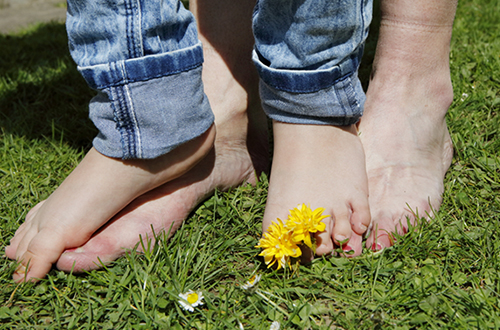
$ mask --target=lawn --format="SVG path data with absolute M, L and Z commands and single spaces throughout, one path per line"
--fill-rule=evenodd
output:
M 394 247 L 375 253 L 365 250 L 362 256 L 352 259 L 338 257 L 318 258 L 310 264 L 300 266 L 297 272 L 268 270 L 258 254 L 257 245 L 267 190 L 267 178 L 263 175 L 258 186 L 244 186 L 228 192 L 218 192 L 196 209 L 172 239 L 148 248 L 144 254 L 131 253 L 105 268 L 82 275 L 68 274 L 54 269 L 38 284 L 16 285 L 10 278 L 16 265 L 5 257 L 0 260 L 0 329 L 251 329 L 269 329 L 273 321 L 279 321 L 282 329 L 500 329 L 500 40 L 499 36 L 500 14 L 497 0 L 460 0 L 452 41 L 451 68 L 455 97 L 447 118 L 455 149 L 454 159 L 446 178 L 443 206 L 431 223 L 423 223 L 398 241 Z M 5 247 L 29 209 L 52 192 L 78 163 L 90 146 L 95 130 L 87 117 L 87 102 L 93 95 L 77 72 L 68 52 L 65 30 L 62 24 L 51 23 L 36 26 L 19 33 L 0 36 L 0 244 Z M 181 308 L 178 295 L 189 290 L 202 291 L 204 304 L 190 312 Z M 376 25 L 366 48 L 365 61 L 361 74 L 365 83 L 376 38 Z M 255 274 L 261 274 L 261 280 L 251 289 L 241 287 Z

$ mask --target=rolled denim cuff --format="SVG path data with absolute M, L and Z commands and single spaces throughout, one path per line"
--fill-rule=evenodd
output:
M 141 81 L 177 74 L 201 66 L 203 62 L 203 52 L 201 43 L 199 41 L 196 45 L 176 51 L 165 53 L 149 55 L 142 57 L 134 58 L 108 63 L 84 67 L 79 66 L 78 69 L 90 87 L 98 90 L 114 86 Z
M 203 134 L 213 124 L 214 118 L 207 98 L 203 91 L 203 86 L 201 78 L 203 56 L 200 44 L 195 47 L 165 54 L 153 55 L 89 67 L 78 68 L 91 87 L 99 91 L 98 95 L 92 99 L 89 105 L 90 117 L 99 131 L 93 142 L 94 147 L 101 153 L 109 157 L 127 159 L 152 159 L 167 153 L 179 146 Z
M 260 94 L 264 111 L 271 119 L 282 122 L 298 124 L 332 125 L 341 126 L 354 124 L 362 117 L 365 100 L 365 94 L 357 76 L 358 56 L 354 56 L 327 70 L 283 70 L 270 68 L 261 61 L 258 55 L 254 50 L 253 59 L 260 76 Z

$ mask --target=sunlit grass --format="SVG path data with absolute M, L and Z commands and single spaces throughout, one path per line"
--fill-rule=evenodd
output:
M 460 1 L 453 35 L 451 61 L 455 99 L 447 117 L 455 149 L 453 163 L 446 177 L 444 203 L 433 222 L 419 226 L 398 241 L 394 247 L 377 253 L 366 251 L 358 258 L 319 258 L 293 272 L 287 269 L 276 272 L 267 268 L 256 250 L 267 191 L 267 180 L 265 175 L 256 187 L 245 186 L 226 193 L 217 193 L 198 207 L 172 239 L 151 247 L 144 241 L 146 253 L 132 253 L 103 269 L 82 275 L 67 274 L 53 269 L 40 284 L 17 285 L 10 280 L 15 264 L 7 259 L 0 259 L 0 325 L 6 329 L 238 329 L 241 325 L 246 329 L 269 329 L 273 321 L 279 321 L 282 329 L 407 329 L 421 328 L 476 329 L 500 329 L 500 133 L 500 40 L 497 35 L 500 16 L 496 1 Z M 87 117 L 87 103 L 92 94 L 78 74 L 68 54 L 64 26 L 60 24 L 45 24 L 18 34 L 0 36 L 0 243 L 5 246 L 31 207 L 48 196 L 79 161 L 88 149 L 95 130 Z M 191 290 L 203 291 L 204 304 L 189 313 L 178 304 L 179 294 Z M 242 286 L 256 273 L 263 276 L 254 287 L 245 290 Z M 374 48 L 367 48 L 368 59 Z

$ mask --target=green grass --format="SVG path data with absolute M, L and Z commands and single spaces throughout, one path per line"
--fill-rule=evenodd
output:
M 362 256 L 351 260 L 342 258 L 318 258 L 311 264 L 300 267 L 298 273 L 268 271 L 253 246 L 257 243 L 267 190 L 267 181 L 265 176 L 257 187 L 245 186 L 226 193 L 217 193 L 197 209 L 169 242 L 163 242 L 141 255 L 132 253 L 104 269 L 81 275 L 68 274 L 54 270 L 39 284 L 17 285 L 10 280 L 15 264 L 5 258 L 0 261 L 0 324 L 3 329 L 237 329 L 240 323 L 247 329 L 268 329 L 272 321 L 280 321 L 282 329 L 438 329 L 500 329 L 500 118 L 500 40 L 497 35 L 500 16 L 496 1 L 472 0 L 459 3 L 452 44 L 451 61 L 455 100 L 448 114 L 448 121 L 455 148 L 453 163 L 446 177 L 444 203 L 435 220 L 400 238 L 394 247 L 378 253 L 365 252 Z M 49 195 L 79 161 L 89 147 L 95 130 L 87 117 L 87 103 L 92 94 L 78 74 L 68 54 L 64 26 L 60 24 L 44 24 L 18 34 L 0 35 L 0 244 L 5 246 L 31 207 Z M 180 308 L 177 295 L 190 289 L 203 291 L 206 303 L 191 313 Z M 257 271 L 263 278 L 254 289 L 243 290 L 240 286 Z M 376 39 L 373 35 L 366 50 L 368 63 Z M 369 73 L 369 64 L 360 71 Z

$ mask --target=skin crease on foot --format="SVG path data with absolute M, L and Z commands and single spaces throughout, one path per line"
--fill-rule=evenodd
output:
M 125 254 L 127 250 L 136 247 L 140 239 L 153 238 L 152 227 L 157 235 L 163 231 L 171 236 L 198 203 L 212 194 L 215 189 L 225 190 L 245 182 L 256 183 L 258 173 L 267 170 L 269 158 L 267 131 L 267 120 L 260 107 L 257 88 L 258 79 L 250 57 L 253 44 L 250 22 L 240 19 L 245 16 L 250 18 L 254 4 L 251 0 L 245 2 L 202 0 L 190 4 L 191 9 L 197 17 L 200 36 L 204 46 L 205 61 L 203 71 L 203 78 L 205 89 L 216 118 L 217 134 L 214 148 L 205 158 L 186 174 L 137 198 L 90 238 L 90 240 L 78 248 L 66 250 L 56 263 L 58 269 L 77 272 L 100 268 L 100 261 L 106 264 Z
M 445 119 L 446 112 L 453 99 L 449 65 L 449 48 L 456 1 L 444 0 L 437 1 L 433 0 L 387 0 L 382 2 L 382 20 L 370 84 L 368 88 L 364 114 L 359 124 L 360 137 L 365 151 L 372 225 L 366 244 L 369 249 L 377 250 L 394 245 L 393 232 L 404 234 L 408 229 L 408 222 L 416 224 L 416 216 L 428 218 L 441 207 L 444 176 L 451 163 L 453 150 Z M 356 250 L 361 250 L 361 237 L 353 237 L 358 243 L 353 245 Z

